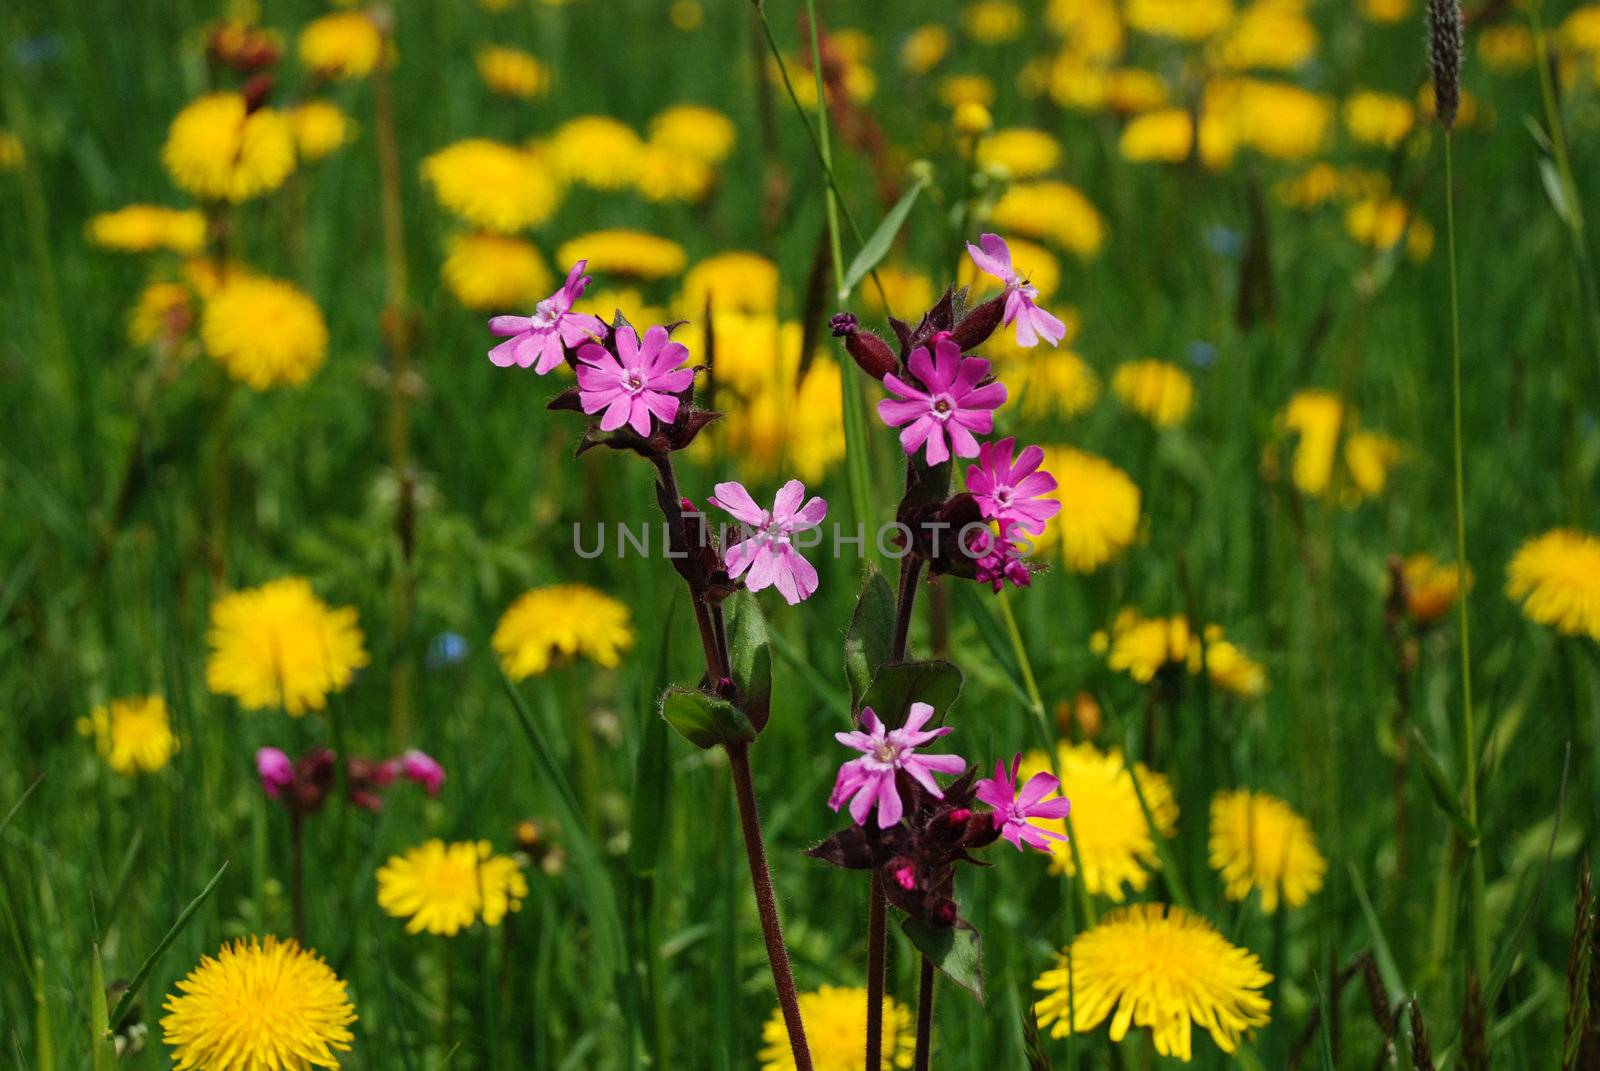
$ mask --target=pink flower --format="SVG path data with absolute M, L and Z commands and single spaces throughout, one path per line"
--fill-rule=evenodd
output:
M 618 357 L 596 343 L 584 344 L 578 351 L 579 366 L 577 370 L 582 411 L 591 414 L 605 410 L 600 422 L 601 431 L 613 431 L 627 424 L 640 436 L 649 436 L 652 416 L 668 424 L 675 419 L 681 401 L 674 395 L 686 389 L 693 380 L 694 370 L 680 367 L 688 356 L 687 348 L 670 340 L 665 327 L 653 326 L 646 332 L 642 345 L 632 327 L 623 327 L 614 334 Z
M 1066 835 L 1033 825 L 1029 819 L 1063 819 L 1070 811 L 1070 802 L 1064 797 L 1045 799 L 1061 787 L 1056 777 L 1046 772 L 1035 773 L 1018 793 L 1015 779 L 1022 758 L 1020 753 L 1014 757 L 1009 772 L 1001 761 L 996 763 L 995 778 L 979 780 L 976 785 L 976 797 L 993 808 L 993 821 L 1001 836 L 1021 851 L 1024 843 L 1040 851 L 1049 852 L 1053 841 L 1066 841 Z
M 1013 526 L 1034 535 L 1042 534 L 1047 520 L 1061 510 L 1059 500 L 1038 500 L 1057 487 L 1057 480 L 1047 472 L 1036 471 L 1044 458 L 1043 450 L 1035 445 L 1027 446 L 1013 464 L 1014 437 L 981 445 L 978 465 L 968 467 L 967 489 L 974 496 L 983 517 L 1000 522 L 1004 532 L 1009 535 Z
M 262 788 L 268 798 L 277 799 L 282 789 L 292 786 L 295 780 L 295 771 L 294 764 L 284 752 L 276 748 L 264 747 L 256 751 L 255 761 Z
M 1042 337 L 1053 346 L 1058 345 L 1065 336 L 1065 327 L 1060 320 L 1034 303 L 1039 291 L 1016 273 L 1007 243 L 996 234 L 986 233 L 980 237 L 981 247 L 967 242 L 968 254 L 978 268 L 1002 281 L 1007 289 L 1003 322 L 1006 326 L 1016 322 L 1016 340 L 1019 346 L 1032 347 Z
M 499 367 L 517 366 L 525 368 L 533 365 L 537 374 L 547 374 L 563 361 L 563 347 L 574 347 L 604 333 L 605 325 L 597 316 L 570 311 L 575 301 L 582 293 L 590 279 L 582 274 L 587 262 L 581 259 L 574 265 L 561 289 L 537 304 L 532 317 L 507 315 L 497 316 L 489 320 L 489 331 L 498 336 L 509 337 L 489 351 L 490 360 Z
M 952 445 L 957 456 L 977 457 L 980 449 L 973 433 L 987 434 L 994 428 L 992 411 L 1006 400 L 1006 387 L 997 382 L 978 385 L 989 376 L 990 362 L 977 357 L 963 357 L 958 345 L 945 336 L 933 339 L 933 357 L 924 346 L 913 351 L 908 362 L 911 373 L 928 389 L 921 391 L 890 372 L 882 379 L 886 387 L 900 398 L 879 401 L 878 416 L 891 427 L 905 426 L 899 439 L 906 454 L 913 454 L 926 443 L 926 460 L 931 466 L 949 459 Z
M 975 580 L 990 586 L 997 594 L 1008 581 L 1015 587 L 1028 587 L 1031 582 L 1031 573 L 1016 544 L 988 529 L 980 528 L 973 530 L 965 539 L 965 552 L 975 560 Z
M 828 804 L 835 812 L 850 798 L 850 816 L 859 825 L 865 825 L 869 814 L 876 805 L 878 828 L 887 829 L 898 823 L 905 812 L 896 783 L 896 775 L 903 770 L 935 798 L 943 798 L 942 791 L 932 777 L 933 773 L 958 774 L 965 768 L 965 760 L 955 755 L 919 755 L 916 749 L 952 731 L 948 726 L 925 732 L 922 727 L 933 717 L 933 707 L 926 703 L 911 703 L 905 726 L 888 731 L 870 707 L 861 711 L 866 730 L 835 734 L 837 741 L 861 752 L 863 757 L 846 762 L 840 770 Z
M 755 531 L 753 535 L 728 547 L 724 560 L 732 578 L 745 577 L 745 585 L 752 593 L 774 585 L 791 606 L 815 593 L 818 582 L 817 570 L 792 546 L 794 532 L 816 528 L 826 515 L 827 505 L 824 499 L 814 496 L 801 507 L 806 487 L 798 480 L 790 480 L 777 492 L 771 512 L 759 507 L 742 484 L 735 482 L 717 483 L 709 501 Z
M 425 753 L 417 749 L 412 749 L 405 752 L 399 759 L 400 774 L 412 782 L 423 786 L 429 798 L 437 797 L 446 776 L 445 771 L 441 764 Z

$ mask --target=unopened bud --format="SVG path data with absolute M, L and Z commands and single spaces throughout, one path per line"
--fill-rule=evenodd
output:
M 1003 318 L 1007 295 L 1002 294 L 972 309 L 953 329 L 950 335 L 963 352 L 970 352 L 987 340 L 999 326 Z
M 951 825 L 962 825 L 966 823 L 971 816 L 972 812 L 969 808 L 957 808 L 947 812 L 946 819 Z
M 899 362 L 894 353 L 884 341 L 873 333 L 861 330 L 857 318 L 849 313 L 840 313 L 831 319 L 830 328 L 835 337 L 843 338 L 847 351 L 861 369 L 875 380 L 882 380 L 884 376 L 896 370 Z
M 915 872 L 913 866 L 905 865 L 894 870 L 892 875 L 896 883 L 904 890 L 911 891 L 915 886 Z
M 934 921 L 941 925 L 948 926 L 953 926 L 957 920 L 958 914 L 954 903 L 947 901 L 936 906 L 932 912 Z

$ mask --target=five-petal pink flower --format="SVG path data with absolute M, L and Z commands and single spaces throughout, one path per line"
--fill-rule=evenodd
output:
M 1053 841 L 1066 841 L 1066 835 L 1034 825 L 1029 819 L 1063 819 L 1070 811 L 1070 802 L 1064 797 L 1045 799 L 1060 788 L 1057 777 L 1045 772 L 1036 773 L 1017 791 L 1016 779 L 1021 759 L 1020 752 L 1014 758 L 1009 771 L 1001 761 L 996 763 L 995 778 L 979 780 L 976 785 L 976 798 L 993 808 L 993 821 L 1001 836 L 1021 851 L 1025 844 L 1043 852 L 1049 852 Z
M 826 516 L 827 502 L 820 497 L 813 497 L 802 506 L 806 487 L 798 480 L 790 480 L 777 492 L 771 511 L 759 507 L 743 485 L 737 482 L 717 483 L 710 501 L 752 530 L 752 534 L 728 547 L 724 557 L 730 576 L 737 580 L 742 574 L 746 586 L 752 593 L 774 585 L 791 606 L 815 593 L 818 582 L 817 571 L 793 546 L 793 536 L 798 531 L 816 528 Z
M 864 730 L 835 734 L 839 742 L 862 753 L 861 757 L 842 764 L 828 805 L 837 812 L 848 798 L 851 817 L 859 825 L 866 825 L 868 817 L 876 807 L 878 828 L 886 830 L 899 822 L 905 811 L 896 782 L 897 774 L 903 771 L 936 798 L 944 798 L 933 773 L 956 774 L 965 769 L 965 760 L 955 755 L 920 755 L 917 749 L 952 731 L 949 726 L 927 731 L 922 728 L 933 718 L 934 708 L 927 703 L 915 702 L 910 706 L 905 726 L 889 731 L 870 707 L 861 709 Z
M 990 363 L 982 358 L 963 356 L 958 345 L 947 337 L 936 337 L 932 342 L 933 354 L 925 346 L 914 349 L 908 361 L 910 371 L 926 389 L 919 389 L 890 372 L 883 379 L 885 387 L 899 397 L 879 401 L 878 416 L 891 427 L 903 427 L 899 441 L 908 455 L 925 446 L 928 465 L 940 464 L 952 456 L 977 457 L 980 449 L 973 433 L 988 434 L 993 430 L 993 410 L 1006 401 L 1006 387 L 998 382 L 983 382 L 989 375 Z
M 601 431 L 612 431 L 627 425 L 640 436 L 649 436 L 653 417 L 669 424 L 676 418 L 681 400 L 675 396 L 692 383 L 694 369 L 680 367 L 689 355 L 685 345 L 670 341 L 667 330 L 661 326 L 650 327 L 641 343 L 634 329 L 625 325 L 614 333 L 617 356 L 595 342 L 583 345 L 577 353 L 580 364 L 577 370 L 580 403 L 585 413 L 603 412 L 600 422 Z
M 1010 535 L 1013 527 L 1035 535 L 1043 534 L 1047 520 L 1061 510 L 1061 501 L 1041 498 L 1057 487 L 1057 481 L 1050 473 L 1038 471 L 1045 455 L 1038 445 L 1029 445 L 1013 462 L 1014 436 L 994 442 L 987 442 L 981 445 L 978 464 L 968 468 L 967 489 L 974 497 L 984 518 L 1000 522 L 1004 533 Z
M 605 325 L 597 316 L 572 311 L 573 305 L 591 279 L 583 273 L 587 261 L 581 260 L 574 265 L 561 288 L 536 305 L 534 315 L 530 317 L 507 315 L 493 317 L 489 322 L 490 332 L 508 339 L 489 351 L 490 360 L 497 366 L 533 367 L 536 373 L 545 375 L 564 360 L 564 347 L 575 347 L 604 333 Z
M 1065 326 L 1059 319 L 1035 304 L 1038 290 L 1019 275 L 1013 265 L 1010 250 L 1003 238 L 991 233 L 984 233 L 980 239 L 981 245 L 967 244 L 969 255 L 976 266 L 984 272 L 1001 280 L 1005 286 L 1005 304 L 1003 322 L 1006 326 L 1016 323 L 1016 343 L 1024 347 L 1033 347 L 1041 337 L 1055 347 L 1065 338 Z

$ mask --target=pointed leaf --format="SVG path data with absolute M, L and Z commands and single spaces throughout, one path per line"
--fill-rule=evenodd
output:
M 758 601 L 749 591 L 743 591 L 726 601 L 730 669 L 740 705 L 757 732 L 765 726 L 769 716 L 772 684 L 771 675 L 772 650 L 767 626 Z
M 1469 820 L 1461 800 L 1460 793 L 1455 789 L 1438 758 L 1429 746 L 1417 726 L 1411 726 L 1411 732 L 1414 745 L 1436 803 L 1447 818 L 1451 820 L 1470 844 L 1475 844 L 1478 838 L 1478 831 Z
M 887 253 L 927 180 L 920 174 L 886 215 L 879 225 L 867 239 L 851 262 L 840 285 L 840 299 L 845 298 L 866 275 L 874 269 Z
M 117 1056 L 109 1025 L 109 1017 L 103 967 L 98 942 L 91 946 L 91 988 L 90 999 L 91 1065 L 92 1071 L 116 1071 Z
M 862 696 L 870 686 L 877 671 L 890 657 L 896 610 L 894 593 L 880 570 L 869 564 L 866 579 L 851 619 L 844 643 L 844 668 L 851 692 L 852 711 L 859 708 Z
M 108 1021 L 113 1029 L 119 1028 L 127 1016 L 143 985 L 153 971 L 162 956 L 187 926 L 199 909 L 209 898 L 220 882 L 229 865 L 229 861 L 224 861 L 220 868 L 198 895 L 184 909 L 156 947 L 143 962 L 110 1014 Z
M 907 917 L 901 926 L 915 946 L 943 973 L 953 981 L 973 994 L 981 1005 L 984 1001 L 984 990 L 981 935 L 967 923 L 961 923 L 949 928 L 936 928 Z
M 880 667 L 860 704 L 862 708 L 871 707 L 884 724 L 892 728 L 904 724 L 910 705 L 914 702 L 926 702 L 935 708 L 935 724 L 942 723 L 949 709 L 959 696 L 963 679 L 959 669 L 950 662 L 934 660 L 928 661 L 889 663 Z
M 756 730 L 743 712 L 726 700 L 710 696 L 697 690 L 674 687 L 664 693 L 661 703 L 661 716 L 688 741 L 703 749 L 749 743 L 756 738 Z
M 655 872 L 663 839 L 662 831 L 667 817 L 672 775 L 671 756 L 666 722 L 646 713 L 635 768 L 629 829 L 629 861 L 635 874 L 644 876 Z M 653 669 L 642 684 L 640 696 L 641 708 L 647 711 L 652 699 L 669 678 L 669 658 L 677 601 L 675 596 L 663 616 L 662 638 Z
M 872 846 L 864 829 L 859 826 L 851 825 L 833 834 L 805 851 L 806 855 L 845 869 L 868 869 L 872 864 Z

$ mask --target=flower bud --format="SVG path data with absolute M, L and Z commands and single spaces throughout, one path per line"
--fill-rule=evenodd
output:
M 894 353 L 882 339 L 870 332 L 861 330 L 855 316 L 849 313 L 841 313 L 831 318 L 830 328 L 835 337 L 843 338 L 848 352 L 860 368 L 875 380 L 882 380 L 884 376 L 898 369 L 898 360 Z
M 989 131 L 993 125 L 993 119 L 987 107 L 976 101 L 965 101 L 956 108 L 953 117 L 953 125 L 958 133 L 965 136 L 979 136 Z
M 987 340 L 999 326 L 1003 318 L 1006 295 L 1002 294 L 972 309 L 955 327 L 951 334 L 952 338 L 964 353 L 973 350 Z

